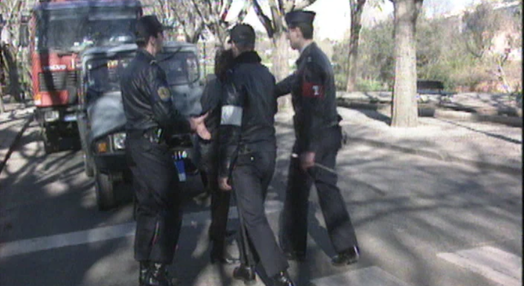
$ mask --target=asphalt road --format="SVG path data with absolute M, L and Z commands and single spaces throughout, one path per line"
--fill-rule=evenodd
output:
M 300 285 L 380 285 L 411 286 L 422 285 L 504 286 L 522 285 L 522 177 L 466 165 L 453 164 L 350 142 L 339 154 L 339 185 L 355 225 L 363 257 L 356 265 L 336 269 L 329 264 L 329 257 L 335 254 L 329 242 L 315 194 L 311 197 L 308 261 L 301 264 L 291 263 L 290 272 Z M 26 131 L 0 177 L 0 286 L 113 285 L 137 285 L 137 264 L 133 259 L 133 234 L 134 226 L 131 202 L 113 210 L 104 212 L 97 211 L 93 182 L 83 174 L 82 153 L 73 149 L 45 156 L 34 122 Z M 206 202 L 197 198 L 203 189 L 197 177 L 185 185 L 185 217 L 175 264 L 168 269 L 182 286 L 225 285 L 244 285 L 231 279 L 232 267 L 210 266 L 208 258 L 207 227 L 209 223 L 209 210 Z M 276 232 L 282 206 L 292 132 L 287 124 L 278 124 L 279 149 L 277 167 L 267 202 L 268 219 Z M 234 208 L 231 212 L 231 229 L 238 223 Z M 230 250 L 236 252 L 233 241 Z

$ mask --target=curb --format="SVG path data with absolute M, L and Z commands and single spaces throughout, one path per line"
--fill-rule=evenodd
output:
M 1 174 L 10 156 L 14 150 L 14 148 L 19 142 L 24 132 L 32 121 L 33 121 L 34 117 L 34 113 L 31 113 L 25 121 L 25 122 L 20 130 L 17 134 L 12 142 L 12 144 L 10 145 L 5 157 L 0 162 L 0 172 Z
M 419 104 L 418 111 L 419 117 L 428 117 L 452 119 L 456 120 L 478 122 L 489 122 L 508 125 L 514 127 L 524 127 L 523 117 L 486 114 L 476 113 L 472 111 L 451 109 L 444 106 L 440 107 L 428 104 Z M 339 98 L 337 100 L 337 106 L 354 109 L 366 109 L 379 111 L 380 110 L 388 110 L 390 106 L 390 103 L 382 102 L 372 102 L 356 101 Z
M 514 127 L 523 127 L 523 118 L 521 117 L 508 116 L 498 115 L 485 115 L 476 113 L 472 113 L 463 111 L 458 111 L 443 109 L 436 109 L 434 115 L 435 118 L 443 118 L 459 120 L 467 121 L 482 122 L 489 122 L 503 124 Z
M 361 138 L 357 137 L 347 136 L 347 140 L 356 141 L 369 145 L 381 148 L 385 148 L 396 151 L 408 154 L 416 155 L 432 159 L 441 160 L 439 161 L 458 163 L 469 165 L 481 168 L 489 169 L 509 174 L 522 174 L 522 170 L 523 169 L 506 165 L 497 164 L 486 162 L 467 159 L 454 156 L 444 152 L 436 152 L 425 150 L 415 149 L 404 147 L 370 139 Z

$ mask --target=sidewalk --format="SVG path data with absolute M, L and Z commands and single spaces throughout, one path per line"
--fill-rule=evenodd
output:
M 418 98 L 419 108 L 419 115 L 463 121 L 499 123 L 517 127 L 523 127 L 522 116 L 522 102 L 516 100 L 515 96 L 507 94 L 473 93 L 457 93 L 444 98 L 437 94 L 420 94 Z M 338 92 L 337 97 L 338 105 L 351 108 L 362 108 L 378 110 L 389 110 L 391 102 L 391 92 Z
M 447 162 L 454 162 L 466 164 L 481 168 L 488 168 L 497 170 L 502 172 L 518 174 L 522 173 L 522 128 L 514 127 L 492 123 L 465 122 L 451 119 L 420 117 L 418 126 L 413 128 L 393 128 L 389 126 L 390 117 L 386 114 L 378 111 L 366 109 L 352 109 L 339 107 L 338 111 L 343 118 L 342 125 L 346 134 L 348 143 L 345 148 L 351 148 L 351 142 L 360 142 L 377 147 L 399 152 L 418 155 Z M 291 125 L 292 111 L 278 113 L 277 121 Z
M 4 103 L 6 113 L 0 113 L 0 171 L 1 173 L 12 151 L 12 149 L 16 144 L 25 129 L 29 124 L 33 118 L 33 107 L 31 106 L 26 107 L 22 104 L 16 103 Z

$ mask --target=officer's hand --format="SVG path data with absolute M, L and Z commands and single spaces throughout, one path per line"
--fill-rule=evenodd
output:
M 301 168 L 305 171 L 309 168 L 313 167 L 315 163 L 315 152 L 305 152 L 300 155 L 300 160 Z
M 198 117 L 190 117 L 189 121 L 191 129 L 197 133 L 199 137 L 200 137 L 205 140 L 209 140 L 211 139 L 211 135 L 207 129 L 204 123 L 205 118 L 207 118 L 208 114 L 209 113 L 207 113 L 203 115 Z
M 223 191 L 231 191 L 232 189 L 228 182 L 228 178 L 226 177 L 220 177 L 218 178 L 218 182 L 219 188 Z

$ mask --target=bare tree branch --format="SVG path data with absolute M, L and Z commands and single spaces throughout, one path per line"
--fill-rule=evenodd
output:
M 251 2 L 249 1 L 245 1 L 243 7 L 239 13 L 238 18 L 237 16 L 237 21 L 239 22 L 243 22 L 243 21 L 247 15 L 248 11 L 249 13 L 249 9 L 251 6 Z
M 294 10 L 301 10 L 307 7 L 316 2 L 316 0 L 304 0 L 306 1 L 302 1 L 299 3 L 295 3 L 293 11 Z
M 197 42 L 204 28 L 203 19 L 188 1 L 178 1 L 174 4 L 170 3 L 171 7 L 170 8 L 176 21 L 178 25 L 182 27 L 186 41 L 190 42 L 195 43 Z
M 271 20 L 270 20 L 268 16 L 265 15 L 258 1 L 259 0 L 252 0 L 253 2 L 253 6 L 258 18 L 259 19 L 266 30 L 268 35 L 268 37 L 272 38 L 275 31 L 274 27 Z

